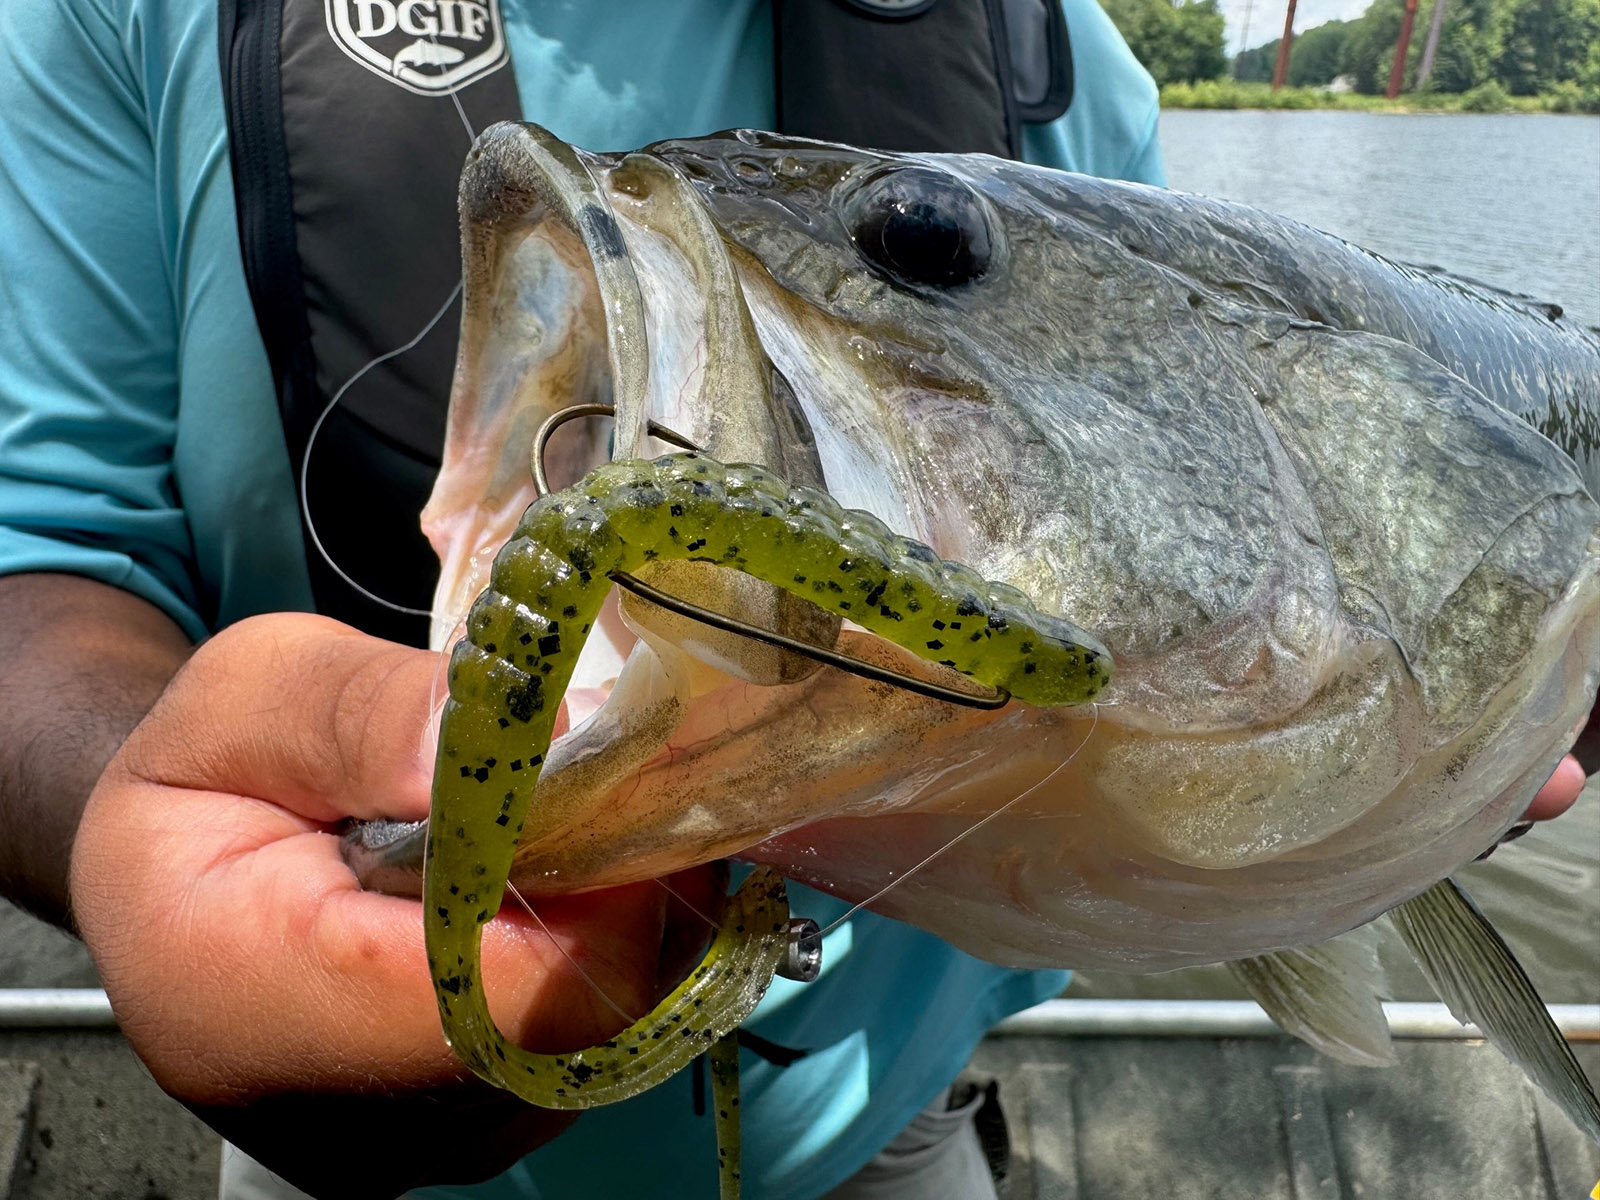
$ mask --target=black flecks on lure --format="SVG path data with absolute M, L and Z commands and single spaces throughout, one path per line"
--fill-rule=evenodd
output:
M 481 926 L 499 909 L 519 834 L 530 819 L 540 837 L 563 827 L 562 812 L 529 809 L 561 700 L 614 573 L 631 571 L 656 558 L 718 560 L 844 615 L 912 651 L 941 661 L 1026 703 L 1054 705 L 1086 702 L 1109 681 L 1109 657 L 1093 639 L 1064 619 L 1039 612 L 1014 588 L 984 583 L 973 572 L 889 531 L 871 515 L 843 510 L 825 493 L 790 487 L 764 469 L 682 454 L 602 466 L 574 487 L 534 502 L 495 561 L 489 587 L 474 604 L 451 658 L 448 698 L 441 723 L 424 888 L 428 961 L 455 966 L 432 972 L 446 1037 L 465 1061 L 486 1078 L 543 1107 L 574 1109 L 621 1100 L 663 1080 L 729 1033 L 752 1011 L 786 952 L 788 914 L 781 876 L 759 868 L 727 904 L 722 926 L 701 966 L 663 1004 L 610 1043 L 561 1058 L 530 1054 L 504 1039 L 490 1019 L 479 981 Z M 981 617 L 980 637 L 952 648 L 934 634 L 964 617 Z

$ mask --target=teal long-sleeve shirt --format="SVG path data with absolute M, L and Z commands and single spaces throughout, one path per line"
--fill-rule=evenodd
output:
M 65 571 L 100 579 L 155 602 L 196 638 L 252 613 L 312 607 L 290 463 L 241 265 L 218 64 L 215 0 L 5 0 L 0 6 L 0 572 Z M 788 1069 L 746 1060 L 746 1187 L 752 1199 L 816 1196 L 857 1170 L 954 1076 L 985 1029 L 1005 1015 L 1060 991 L 1065 974 L 996 969 L 897 922 L 860 915 L 828 938 L 824 979 L 804 987 L 779 981 L 753 1021 L 764 1037 L 814 1052 Z M 614 149 L 736 126 L 771 127 L 774 117 L 770 6 L 763 0 L 632 0 L 608 20 L 605 5 L 569 0 L 501 0 L 524 114 L 576 144 Z M 496 1182 L 434 1196 L 652 1199 L 715 1194 L 711 1123 L 694 1113 L 686 1075 L 649 1094 L 595 1113 Z M 1064 0 L 1077 75 L 1074 102 L 1061 120 L 1025 129 L 1024 152 L 1031 162 L 1160 184 L 1156 91 L 1094 0 Z M 827 924 L 840 910 L 833 900 L 800 889 L 795 906 Z

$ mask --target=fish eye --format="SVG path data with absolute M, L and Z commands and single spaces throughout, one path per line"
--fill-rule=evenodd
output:
M 862 254 L 877 270 L 904 284 L 954 288 L 977 279 L 988 269 L 993 255 L 993 240 L 986 205 L 973 190 L 949 174 L 923 166 L 900 167 L 866 180 L 849 199 L 844 213 L 848 231 Z

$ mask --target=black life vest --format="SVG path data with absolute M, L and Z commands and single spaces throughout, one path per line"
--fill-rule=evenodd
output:
M 219 47 L 239 232 L 248 286 L 273 373 L 289 456 L 298 476 L 313 426 L 335 392 L 366 366 L 319 428 L 306 482 L 317 533 L 334 561 L 370 591 L 412 608 L 428 609 L 438 564 L 416 523 L 438 471 L 459 322 L 459 299 L 416 345 L 368 367 L 375 359 L 409 345 L 451 293 L 460 275 L 455 205 L 457 181 L 472 129 L 522 115 L 497 0 L 219 0 Z M 978 151 L 1016 157 L 1022 122 L 1055 120 L 1072 96 L 1072 57 L 1058 0 L 772 0 L 778 125 L 783 132 L 893 150 Z M 377 606 L 348 585 L 308 546 L 307 559 L 317 610 L 383 637 L 423 645 L 427 622 Z

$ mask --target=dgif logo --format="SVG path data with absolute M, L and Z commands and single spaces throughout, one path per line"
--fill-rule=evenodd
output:
M 325 0 L 326 21 L 330 34 L 345 53 L 370 70 L 411 91 L 429 95 L 447 94 L 501 67 L 508 57 L 497 0 Z

